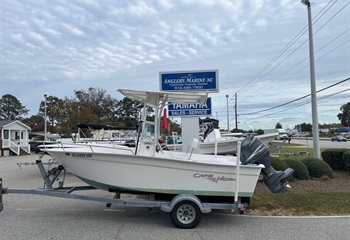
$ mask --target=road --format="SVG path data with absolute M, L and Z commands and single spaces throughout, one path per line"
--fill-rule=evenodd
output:
M 346 142 L 333 142 L 325 140 L 321 140 L 320 143 L 320 148 L 346 148 L 350 149 L 350 140 Z M 308 140 L 308 146 L 312 148 L 313 146 L 313 142 L 312 140 Z
M 7 194 L 3 195 L 4 209 L 0 214 L 0 239 L 12 240 L 33 239 L 37 240 L 58 239 L 116 239 L 120 240 L 127 239 L 188 239 L 199 240 L 214 239 L 218 240 L 225 239 L 292 239 L 316 239 L 320 240 L 327 239 L 348 239 L 350 235 L 350 216 L 332 217 L 265 217 L 229 214 L 220 212 L 204 214 L 201 222 L 195 229 L 183 230 L 175 228 L 171 222 L 168 214 L 157 209 L 151 210 L 147 208 L 136 208 L 121 206 L 114 206 L 106 209 L 105 204 L 71 199 L 65 199 L 34 195 Z M 3 187 L 20 188 L 31 188 L 42 187 L 42 179 L 36 166 L 24 166 L 21 171 L 17 166 L 16 162 L 31 162 L 37 159 L 35 155 L 16 157 L 0 157 L 0 176 L 3 180 Z M 65 185 L 82 185 L 81 181 L 67 173 L 65 180 Z M 111 196 L 108 192 L 97 191 L 96 195 L 103 196 Z M 45 156 L 44 160 L 49 159 Z
M 346 142 L 333 142 L 329 139 L 321 139 L 319 142 L 320 149 L 321 148 L 349 148 L 350 150 L 350 140 Z M 291 143 L 298 144 L 300 144 L 308 148 L 313 148 L 313 139 L 311 138 L 292 138 L 291 141 Z M 281 141 L 277 141 L 276 139 L 275 143 L 281 143 Z

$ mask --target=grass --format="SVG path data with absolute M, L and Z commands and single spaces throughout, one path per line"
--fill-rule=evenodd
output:
M 278 146 L 281 146 L 280 153 L 282 154 L 278 157 L 281 159 L 291 158 L 291 157 L 300 159 L 308 156 L 313 158 L 314 154 L 313 148 L 311 148 L 299 147 L 302 145 L 294 144 L 282 143 L 278 143 Z M 276 153 L 276 149 L 272 147 L 269 147 L 269 150 L 271 154 Z M 306 153 L 309 155 L 303 154 L 305 155 L 298 155 L 298 153 L 302 153 L 302 152 Z M 325 149 L 321 149 L 321 153 L 323 150 L 327 150 Z
M 247 206 L 247 213 L 257 215 L 286 216 L 313 216 L 346 215 L 350 215 L 350 206 L 349 202 L 350 196 L 350 192 L 341 192 L 337 193 L 296 193 L 278 194 L 268 193 L 256 194 L 252 197 L 250 205 Z
M 349 202 L 350 196 L 350 192 L 343 192 L 321 193 L 314 192 L 306 193 L 296 193 L 276 194 L 268 192 L 266 193 L 257 193 L 253 195 L 250 205 L 248 205 L 246 210 L 248 214 L 260 215 L 283 216 L 313 216 L 346 215 L 350 215 L 350 206 Z M 313 156 L 313 148 L 297 147 L 301 145 L 284 143 L 278 143 L 281 148 L 280 153 L 283 153 L 278 157 L 283 160 L 289 158 L 301 159 L 309 156 Z M 310 153 L 310 155 L 303 155 L 295 156 L 294 153 L 305 152 L 305 151 Z M 270 148 L 270 153 L 274 153 L 274 150 Z M 285 154 L 287 153 L 291 154 L 288 156 Z M 325 149 L 321 149 L 321 151 Z

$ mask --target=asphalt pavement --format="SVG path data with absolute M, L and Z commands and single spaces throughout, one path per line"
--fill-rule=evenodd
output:
M 121 239 L 188 239 L 199 240 L 214 239 L 218 240 L 225 239 L 297 239 L 301 240 L 305 239 L 348 239 L 350 235 L 350 216 L 298 217 L 266 217 L 217 212 L 204 214 L 201 223 L 194 229 L 183 230 L 175 228 L 170 219 L 168 214 L 157 209 L 141 208 L 121 206 L 113 206 L 107 209 L 104 203 L 50 197 L 37 195 L 5 194 L 3 198 L 4 208 L 0 215 L 0 239 L 12 240 L 33 239 L 37 240 L 46 239 Z M 3 187 L 16 188 L 39 188 L 43 186 L 42 178 L 36 165 L 30 165 L 39 157 L 33 154 L 28 156 L 12 157 L 0 157 L 0 176 L 3 180 Z M 65 175 L 65 185 L 75 186 L 83 184 L 80 180 L 69 174 Z M 97 190 L 93 195 L 113 197 L 110 193 Z M 28 163 L 21 169 L 17 166 L 17 162 Z M 49 157 L 45 156 L 43 160 L 48 161 Z

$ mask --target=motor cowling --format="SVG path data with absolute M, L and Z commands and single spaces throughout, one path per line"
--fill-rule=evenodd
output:
M 250 164 L 262 164 L 266 167 L 262 170 L 264 182 L 273 193 L 284 193 L 288 191 L 286 184 L 286 179 L 294 173 L 293 169 L 289 168 L 283 171 L 277 171 L 272 167 L 271 163 L 271 159 L 268 148 L 261 140 L 256 137 L 252 136 L 248 136 L 242 141 L 241 148 L 241 154 L 240 158 L 241 164 L 245 165 Z

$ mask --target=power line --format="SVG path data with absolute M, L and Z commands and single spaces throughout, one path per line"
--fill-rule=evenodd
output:
M 254 95 L 259 93 L 260 92 L 264 91 L 265 88 L 273 82 L 281 78 L 281 77 L 289 72 L 308 59 L 310 57 L 306 57 L 301 61 L 279 76 L 270 81 L 253 93 Z M 319 52 L 327 46 L 329 45 L 346 33 L 350 30 L 350 29 L 348 29 L 342 33 L 326 44 L 316 51 L 315 53 L 317 53 Z M 347 40 L 330 51 L 315 60 L 315 62 L 319 61 L 321 59 L 332 52 L 336 50 L 350 41 L 350 39 L 347 39 Z M 308 67 L 309 65 L 306 66 L 296 71 L 291 75 L 272 85 L 274 87 L 282 82 L 283 82 L 288 79 L 295 75 L 295 74 Z
M 306 43 L 309 41 L 305 39 L 305 41 L 298 46 L 298 47 L 282 60 L 268 72 L 263 76 L 261 76 L 257 81 L 256 79 L 255 84 L 263 79 L 267 76 L 274 70 L 278 67 L 285 61 L 289 58 Z M 326 9 L 330 2 L 320 11 L 314 19 L 313 24 L 317 22 L 330 8 L 332 8 L 336 1 L 333 4 Z M 350 2 L 346 4 L 338 11 L 326 22 L 314 33 L 314 35 L 318 32 L 332 20 L 336 16 L 343 10 L 344 10 L 346 6 L 350 4 Z M 263 88 L 259 88 L 259 89 L 249 95 L 240 99 L 243 101 L 252 95 L 256 95 L 256 92 L 261 92 Z M 264 88 L 271 84 L 273 81 L 277 81 L 274 79 L 265 84 L 263 87 Z M 304 34 L 306 32 L 305 27 L 301 32 Z M 250 86 L 251 84 L 247 85 L 242 88 L 244 89 Z M 280 77 L 290 71 L 289 69 L 287 72 L 283 73 Z M 332 43 L 335 39 L 331 40 L 328 44 Z M 260 71 L 258 75 L 261 75 Z M 348 31 L 347 29 L 344 33 Z M 299 35 L 298 39 L 301 37 Z M 277 82 L 275 85 L 278 84 Z M 322 13 L 322 15 L 319 14 Z M 319 49 L 320 50 L 323 48 Z M 266 70 L 265 68 L 264 71 Z M 246 93 L 248 92 L 243 92 Z
M 286 109 L 284 109 L 271 113 L 270 113 L 263 115 L 259 116 L 259 118 L 268 116 L 283 112 L 288 110 L 302 106 L 310 103 L 310 100 L 306 101 L 304 101 L 304 102 L 294 106 L 290 107 Z M 319 97 L 318 100 L 322 100 L 328 98 L 342 93 L 350 90 L 350 88 L 349 88 L 342 90 L 335 93 L 330 94 L 325 96 Z M 257 119 L 258 118 L 252 118 L 254 119 L 250 119 L 250 121 Z
M 291 53 L 286 57 L 276 66 L 271 70 L 263 76 L 261 76 L 265 71 L 293 45 L 295 44 L 298 39 L 300 39 L 301 35 L 307 31 L 307 25 L 274 57 L 271 61 L 252 78 L 248 82 L 245 86 L 240 89 L 240 91 L 245 89 L 252 85 L 255 79 L 255 82 L 260 81 L 264 78 L 269 74 L 293 54 L 303 45 L 308 41 L 305 41 Z M 332 0 L 313 18 L 313 24 L 320 20 L 334 5 L 338 1 L 334 1 L 331 5 Z M 327 21 L 314 33 L 314 35 L 318 32 L 323 28 L 340 13 L 344 8 L 350 4 L 350 1 L 339 10 Z M 350 30 L 348 29 L 342 33 L 332 40 L 315 52 L 319 52 L 339 38 Z M 317 61 L 339 48 L 350 41 L 348 39 L 347 41 L 335 48 L 330 51 L 316 60 Z M 300 62 L 278 77 L 277 80 L 283 76 L 299 65 L 303 62 L 309 58 L 306 58 Z M 273 80 L 268 83 L 262 87 L 265 88 L 272 83 Z M 282 80 L 286 80 L 297 73 L 294 73 L 288 77 L 287 77 Z M 234 97 L 232 96 L 230 100 L 230 104 L 233 101 Z M 244 97 L 240 102 L 250 96 L 250 95 Z M 274 108 L 272 108 L 265 110 L 261 111 L 267 111 Z M 225 111 L 223 110 L 219 112 L 221 114 Z M 263 90 L 260 87 L 258 91 Z M 307 67 L 301 68 L 303 69 L 308 68 Z M 257 79 L 260 77 L 259 81 Z M 278 84 L 277 82 L 274 86 Z M 233 120 L 233 117 L 230 119 Z M 246 92 L 243 93 L 246 94 Z
M 239 114 L 240 115 L 250 115 L 259 113 L 264 112 L 275 109 L 276 108 L 287 105 L 300 100 L 305 98 L 311 95 L 312 94 L 308 94 L 306 95 L 301 97 L 290 101 L 273 107 L 266 109 L 254 112 L 249 113 Z M 329 86 L 319 90 L 315 93 L 317 93 L 321 92 L 335 86 L 347 81 L 350 80 L 350 78 L 347 78 Z
M 314 61 L 316 62 L 320 60 L 329 54 L 333 52 L 341 47 L 347 43 L 350 42 L 350 38 L 347 40 L 331 50 Z M 315 52 L 319 52 L 331 43 L 338 39 L 341 36 L 348 32 L 350 29 L 347 29 L 342 33 L 326 44 L 318 50 Z M 280 83 L 300 72 L 302 70 L 307 68 L 309 66 L 306 66 L 302 68 L 297 70 L 296 72 L 289 76 L 274 84 L 273 86 L 275 86 Z M 284 75 L 289 72 L 296 67 L 309 58 L 306 58 L 302 60 L 302 61 L 295 65 L 287 71 L 279 76 L 275 80 L 280 78 Z M 256 94 L 259 92 L 264 90 L 268 85 L 272 83 L 272 81 L 269 82 L 262 87 L 261 87 L 255 92 Z
M 295 44 L 297 40 L 299 40 L 302 35 L 307 32 L 308 26 L 306 25 L 287 45 L 267 64 L 252 78 L 249 81 L 244 87 L 238 90 L 238 92 L 243 92 L 243 90 L 248 88 L 251 86 L 255 79 L 256 79 L 266 70 L 279 58 L 294 44 Z M 332 1 L 332 0 L 314 17 L 314 23 L 318 21 L 323 15 L 326 12 L 334 5 L 336 1 L 319 17 L 318 17 L 328 6 Z M 301 44 L 296 50 L 292 52 L 292 54 L 304 44 L 308 41 L 307 40 Z M 273 69 L 257 81 L 259 81 L 277 67 L 277 66 L 273 68 Z M 290 53 L 287 58 L 291 55 Z M 279 66 L 282 62 L 278 64 Z M 245 98 L 241 99 L 244 100 Z

